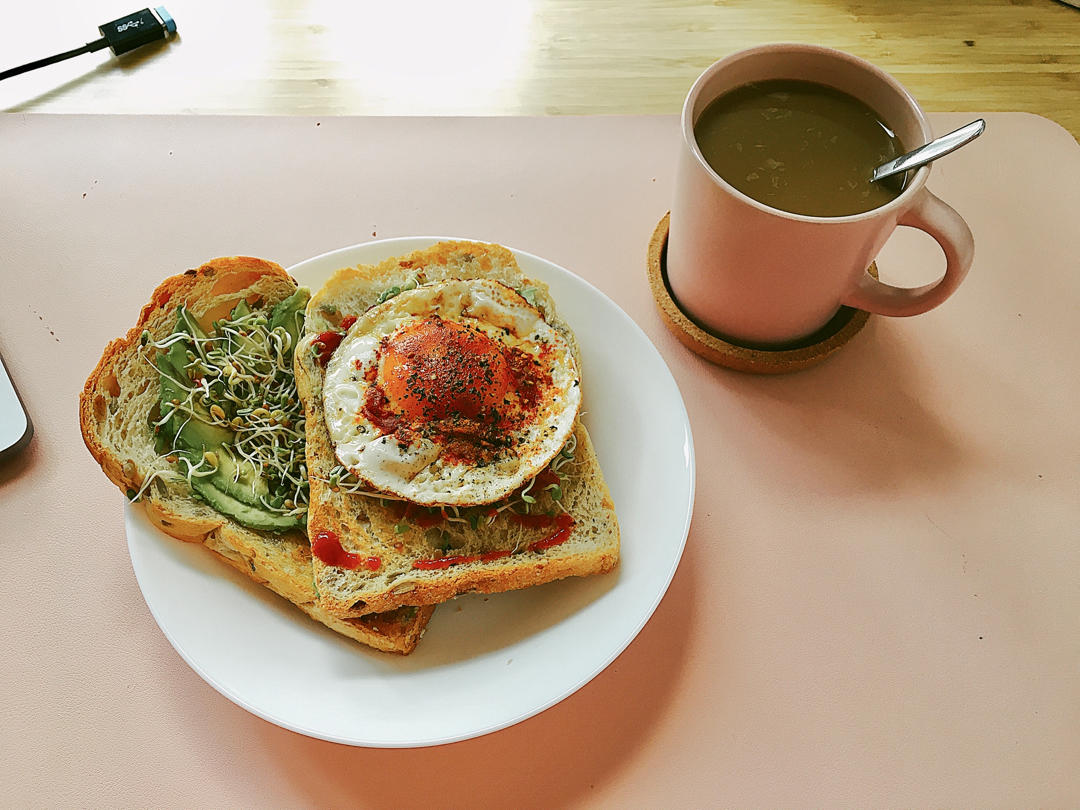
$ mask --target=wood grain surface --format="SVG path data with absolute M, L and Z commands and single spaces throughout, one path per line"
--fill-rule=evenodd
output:
M 413 0 L 409 2 L 342 2 L 338 0 L 235 0 L 170 0 L 165 4 L 178 22 L 179 38 L 118 60 L 103 50 L 0 83 L 0 109 L 11 111 L 151 113 L 518 115 L 676 112 L 693 78 L 712 61 L 744 47 L 771 41 L 803 41 L 841 48 L 874 62 L 900 79 L 928 111 L 1029 111 L 1054 119 L 1075 135 L 1080 134 L 1080 11 L 1057 0 L 970 0 L 963 2 L 872 0 L 622 0 Z M 94 40 L 97 25 L 134 9 L 117 0 L 59 0 L 51 5 L 46 26 L 35 4 L 9 4 L 0 33 L 1 68 L 20 64 Z

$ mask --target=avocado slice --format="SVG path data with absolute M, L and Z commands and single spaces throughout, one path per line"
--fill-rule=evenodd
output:
M 290 345 L 293 349 L 297 345 L 302 327 L 302 318 L 296 315 L 304 312 L 311 295 L 307 288 L 300 287 L 289 296 L 277 304 L 272 311 L 269 323 L 269 328 L 283 327 L 290 335 L 292 339 Z
M 188 345 L 187 341 L 179 340 L 172 344 L 168 350 L 163 356 L 172 370 L 174 379 L 185 384 L 190 385 L 191 381 L 190 375 L 186 368 L 188 361 L 187 357 Z
M 208 451 L 216 451 L 224 445 L 231 444 L 235 438 L 235 434 L 229 430 L 202 420 L 196 416 L 180 424 L 177 438 L 177 443 L 190 450 L 201 452 Z
M 227 340 L 229 351 L 242 353 L 246 351 L 258 354 L 260 350 L 259 343 L 251 337 L 242 335 L 228 334 Z M 234 321 L 240 318 L 250 315 L 252 311 L 246 300 L 242 299 L 239 303 L 235 305 L 230 315 L 230 320 Z
M 178 446 L 197 451 L 215 450 L 222 445 L 232 443 L 235 437 L 233 431 L 212 423 L 208 413 L 197 403 L 193 408 L 194 415 L 188 420 L 181 414 L 174 414 L 163 428 Z M 162 412 L 167 412 L 173 399 L 184 401 L 188 396 L 178 383 L 191 385 L 191 379 L 186 370 L 188 348 L 186 341 L 176 341 L 165 354 L 159 354 L 155 361 L 159 371 L 161 388 L 160 397 Z M 179 308 L 178 332 L 187 317 L 186 310 Z
M 191 483 L 193 491 L 213 509 L 236 520 L 243 525 L 256 530 L 278 533 L 305 527 L 305 520 L 303 516 L 287 516 L 270 512 L 243 502 L 221 491 L 211 480 L 215 477 L 201 478 L 193 477 Z
M 252 529 L 274 532 L 281 532 L 303 527 L 306 518 L 286 516 L 269 510 L 262 505 L 261 498 L 270 498 L 270 483 L 257 467 L 249 462 L 235 459 L 227 449 L 235 442 L 236 434 L 231 430 L 214 423 L 206 409 L 196 402 L 192 414 L 177 412 L 164 423 L 158 437 L 159 448 L 171 449 L 194 464 L 200 461 L 204 452 L 211 451 L 217 456 L 218 467 L 212 475 L 191 478 L 191 486 L 196 496 L 221 513 Z M 187 370 L 189 352 L 193 347 L 189 340 L 177 340 L 166 352 L 157 354 L 155 362 L 160 374 L 160 406 L 164 415 L 172 408 L 172 400 L 184 401 L 188 396 L 183 386 L 191 385 L 192 380 Z M 299 325 L 296 313 L 306 305 L 308 294 L 304 289 L 301 297 L 295 293 L 276 307 L 273 314 L 282 318 L 280 324 L 298 339 Z M 177 309 L 177 322 L 174 332 L 201 339 L 208 337 L 188 310 L 182 306 Z M 241 301 L 233 310 L 233 318 L 251 313 L 246 301 Z
M 208 336 L 198 323 L 195 317 L 183 305 L 177 308 L 178 320 L 177 325 L 173 332 L 183 332 L 196 338 L 202 339 L 206 339 Z
M 254 507 L 263 508 L 260 496 L 269 498 L 270 492 L 268 482 L 255 465 L 245 460 L 236 461 L 228 452 L 222 450 L 217 452 L 219 466 L 215 475 L 207 478 L 212 484 L 227 495 Z
M 163 431 L 167 432 L 177 446 L 201 453 L 207 450 L 217 450 L 223 445 L 232 443 L 235 439 L 234 432 L 211 422 L 209 416 L 197 405 L 191 418 L 180 412 L 175 412 L 163 427 Z M 164 414 L 171 406 L 172 399 L 184 400 L 187 395 L 174 381 L 177 370 L 160 354 L 157 360 L 161 381 L 161 406 Z
M 175 381 L 177 374 L 175 369 L 164 354 L 159 354 L 154 361 L 160 373 L 160 408 L 163 415 L 174 409 L 173 400 L 182 401 L 186 394 L 180 388 Z M 177 417 L 174 413 L 161 427 L 162 434 L 166 435 L 170 443 L 176 437 Z

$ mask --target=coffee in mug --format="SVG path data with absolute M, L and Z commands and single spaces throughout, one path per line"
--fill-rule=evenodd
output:
M 918 315 L 939 305 L 956 290 L 973 262 L 974 245 L 970 230 L 958 213 L 924 187 L 931 167 L 914 170 L 900 193 L 855 213 L 830 213 L 819 194 L 805 214 L 792 199 L 761 201 L 765 195 L 736 185 L 755 172 L 758 162 L 740 178 L 712 168 L 695 131 L 712 104 L 751 86 L 769 88 L 772 82 L 813 82 L 855 99 L 870 110 L 897 140 L 891 149 L 912 149 L 933 140 L 933 133 L 919 106 L 898 81 L 866 61 L 832 49 L 798 43 L 759 46 L 732 55 L 710 66 L 693 84 L 683 107 L 679 151 L 666 252 L 667 281 L 676 304 L 696 323 L 728 341 L 744 345 L 781 348 L 797 344 L 820 332 L 844 306 L 892 316 Z M 916 288 L 901 288 L 876 279 L 867 270 L 898 225 L 923 229 L 939 243 L 945 256 L 945 272 L 936 282 Z M 774 152 L 770 160 L 784 165 L 780 177 L 801 170 L 787 153 Z M 765 117 L 785 115 L 780 105 L 765 102 Z M 764 142 L 742 135 L 735 142 L 752 149 Z M 870 177 L 872 157 L 859 158 Z M 862 170 L 851 161 L 841 173 Z M 817 104 L 831 94 L 816 93 Z
M 694 134 L 706 162 L 719 176 L 741 192 L 766 205 L 789 212 L 815 216 L 842 216 L 870 211 L 896 198 L 902 189 L 896 183 L 871 183 L 874 168 L 907 152 L 896 135 L 878 113 L 862 101 L 833 87 L 803 80 L 777 79 L 749 83 L 721 95 L 704 109 L 694 127 Z

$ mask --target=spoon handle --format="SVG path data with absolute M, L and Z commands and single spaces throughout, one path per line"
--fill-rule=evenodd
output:
M 919 167 L 936 159 L 950 153 L 978 137 L 985 130 L 985 120 L 979 119 L 936 139 L 925 145 L 877 167 L 872 175 L 872 182 L 880 180 Z

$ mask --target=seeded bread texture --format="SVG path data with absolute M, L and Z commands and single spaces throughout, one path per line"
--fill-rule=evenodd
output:
M 164 339 L 174 330 L 177 306 L 184 304 L 203 325 L 227 316 L 241 299 L 271 307 L 295 291 L 296 282 L 276 264 L 249 257 L 218 258 L 196 269 L 167 279 L 156 289 L 132 330 L 108 345 L 80 395 L 79 409 L 80 425 L 85 444 L 108 478 L 123 491 L 137 491 L 154 471 L 169 470 L 171 466 L 157 454 L 150 419 L 159 403 L 159 374 L 155 366 L 140 354 L 140 337 L 145 329 L 154 341 Z M 244 528 L 195 498 L 186 480 L 157 479 L 151 483 L 142 498 L 149 519 L 166 533 L 183 541 L 201 543 L 228 564 L 297 605 L 303 611 L 337 632 L 380 650 L 407 653 L 414 648 L 430 616 L 430 609 L 402 610 L 383 615 L 355 616 L 345 619 L 333 616 L 318 604 L 312 573 L 312 557 L 307 539 L 301 531 L 279 535 Z
M 378 302 L 383 292 L 414 280 L 422 284 L 448 279 L 492 278 L 519 290 L 527 289 L 546 319 L 566 337 L 577 359 L 580 355 L 570 328 L 558 318 L 546 284 L 525 277 L 511 252 L 501 246 L 479 243 L 447 242 L 372 266 L 341 269 L 308 302 L 306 333 L 295 354 L 296 384 L 305 409 L 310 490 L 309 532 L 334 531 L 346 552 L 380 559 L 375 572 L 362 566 L 352 570 L 313 561 L 320 605 L 332 614 L 347 617 L 373 610 L 387 610 L 403 605 L 431 605 L 465 592 L 495 592 L 512 590 L 568 577 L 605 573 L 616 567 L 619 554 L 619 529 L 613 503 L 587 431 L 579 419 L 573 428 L 577 444 L 574 460 L 564 467 L 562 506 L 576 522 L 566 542 L 541 551 L 529 551 L 528 546 L 550 535 L 553 528 L 521 526 L 502 516 L 473 528 L 469 523 L 450 521 L 427 530 L 414 526 L 402 530 L 401 505 L 364 494 L 349 493 L 330 484 L 331 470 L 339 464 L 322 415 L 322 386 L 324 371 L 311 349 L 320 332 L 339 329 L 343 317 L 359 315 Z M 438 570 L 418 570 L 413 567 L 418 560 L 511 551 L 510 555 L 498 559 L 460 563 Z M 535 512 L 560 512 L 549 492 L 539 492 Z

